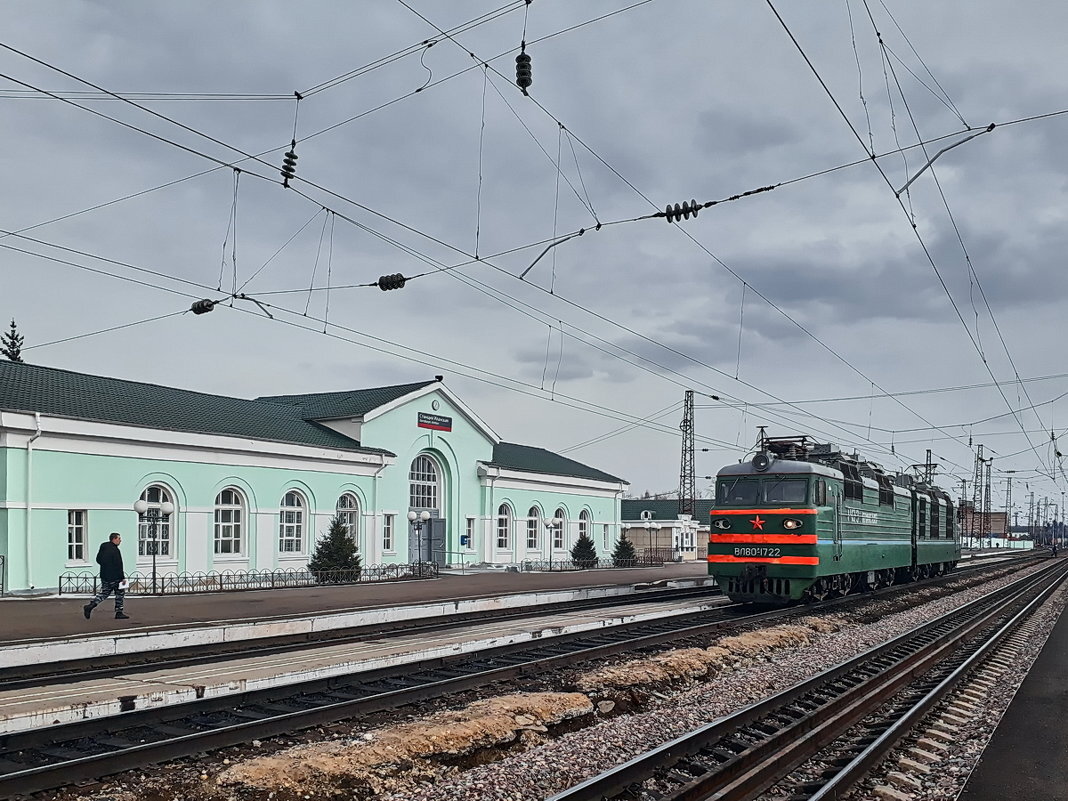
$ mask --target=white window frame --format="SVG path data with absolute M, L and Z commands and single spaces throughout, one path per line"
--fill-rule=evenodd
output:
M 339 497 L 334 511 L 340 515 L 346 527 L 346 532 L 349 539 L 358 545 L 359 541 L 360 517 L 360 509 L 359 500 L 353 492 L 344 492 Z
M 383 553 L 395 553 L 394 535 L 396 515 L 392 514 L 383 514 L 382 544 Z
M 565 533 L 567 524 L 567 520 L 563 508 L 558 508 L 553 516 L 561 521 L 558 526 L 553 528 L 553 548 L 556 550 L 563 550 L 566 546 L 566 538 Z
M 590 513 L 584 509 L 579 514 L 578 528 L 579 536 L 585 534 L 589 537 L 590 527 Z
M 226 487 L 216 496 L 214 508 L 213 551 L 216 556 L 224 557 L 241 557 L 244 552 L 244 522 L 246 518 L 243 493 L 233 487 Z M 223 498 L 228 492 L 232 496 L 228 499 Z M 228 546 L 229 550 L 222 546 Z
M 165 519 L 159 511 L 155 524 L 156 528 L 157 557 L 165 561 L 177 561 L 177 549 L 174 542 L 172 523 L 177 518 L 177 506 L 174 502 L 169 489 L 161 484 L 153 484 L 146 487 L 140 495 L 140 499 L 146 502 L 150 508 L 161 509 L 163 503 L 170 502 L 175 506 L 175 511 Z M 143 515 L 138 521 L 138 557 L 151 557 L 149 545 L 151 538 L 150 523 Z M 153 490 L 157 491 L 155 499 L 153 497 Z M 175 546 L 172 554 L 172 544 Z
M 476 518 L 470 516 L 466 518 L 466 526 L 467 546 L 465 546 L 465 550 L 473 551 L 475 548 Z
M 528 517 L 526 521 L 526 546 L 528 550 L 538 550 L 539 547 L 540 535 L 539 529 L 541 525 L 542 517 L 540 510 L 536 507 L 531 507 L 528 511 Z
M 280 555 L 300 555 L 304 553 L 304 539 L 305 513 L 308 504 L 300 491 L 290 489 L 284 494 L 279 510 L 278 551 Z
M 68 554 L 67 561 L 71 563 L 88 563 L 88 514 L 87 510 L 68 510 L 68 532 L 67 542 Z
M 511 548 L 512 523 L 514 518 L 511 507 L 507 504 L 502 504 L 498 507 L 496 519 L 496 545 L 498 549 L 506 550 Z
M 412 462 L 409 472 L 409 508 L 419 510 L 440 510 L 439 501 L 440 470 L 436 462 L 427 454 L 420 454 Z
M 603 540 L 604 548 L 608 548 L 611 546 L 610 539 L 610 524 L 605 523 L 607 524 L 603 524 Z

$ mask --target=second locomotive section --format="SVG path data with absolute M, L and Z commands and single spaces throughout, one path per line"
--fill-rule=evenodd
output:
M 762 448 L 751 461 L 727 466 L 718 472 L 708 551 L 709 571 L 728 595 L 735 601 L 783 603 L 805 599 L 814 600 L 937 575 L 953 568 L 961 555 L 953 505 L 944 491 L 903 474 L 887 475 L 878 466 L 801 438 L 763 438 Z

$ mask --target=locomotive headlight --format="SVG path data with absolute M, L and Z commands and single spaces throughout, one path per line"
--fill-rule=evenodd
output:
M 731 526 L 731 522 L 729 518 L 718 518 L 713 521 L 713 526 L 721 530 L 728 530 Z
M 782 521 L 782 525 L 784 529 L 790 530 L 794 530 L 799 529 L 802 525 L 802 521 L 798 519 L 792 518 L 787 518 Z

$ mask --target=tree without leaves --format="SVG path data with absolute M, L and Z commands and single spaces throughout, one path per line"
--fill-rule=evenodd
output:
M 634 566 L 637 558 L 636 551 L 634 547 L 625 534 L 622 533 L 616 544 L 612 554 L 613 564 L 617 567 L 630 567 Z
M 22 363 L 21 350 L 24 341 L 24 337 L 18 333 L 16 322 L 12 318 L 9 331 L 0 336 L 0 354 L 2 354 L 10 360 L 14 362 Z
M 573 562 L 578 569 L 589 569 L 596 566 L 598 558 L 594 541 L 586 533 L 582 533 L 576 541 L 571 550 L 570 555 Z
M 340 512 L 332 518 L 328 531 L 317 542 L 314 554 L 308 564 L 308 570 L 314 575 L 318 583 L 348 583 L 358 580 L 363 565 L 354 539 L 349 536 L 348 528 L 344 522 Z

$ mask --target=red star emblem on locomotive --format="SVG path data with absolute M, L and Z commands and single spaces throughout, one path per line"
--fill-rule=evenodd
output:
M 763 526 L 766 521 L 758 515 L 755 518 L 750 520 L 755 530 L 758 529 L 762 531 L 763 530 Z

